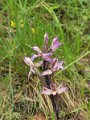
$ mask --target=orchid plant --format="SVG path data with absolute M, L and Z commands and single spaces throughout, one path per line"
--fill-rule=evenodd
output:
M 45 33 L 44 38 L 44 45 L 42 50 L 37 46 L 32 47 L 32 49 L 37 53 L 35 54 L 34 54 L 30 57 L 26 57 L 25 56 L 24 61 L 30 68 L 30 70 L 28 76 L 28 80 L 31 74 L 36 74 L 40 77 L 42 76 L 43 78 L 44 76 L 46 81 L 47 87 L 43 86 L 43 89 L 41 93 L 46 95 L 50 95 L 51 97 L 50 96 L 55 112 L 56 110 L 54 99 L 55 96 L 60 94 L 66 91 L 67 91 L 67 87 L 62 87 L 61 85 L 57 86 L 55 82 L 53 80 L 52 82 L 50 76 L 54 74 L 55 72 L 59 70 L 63 70 L 64 69 L 63 65 L 63 61 L 59 61 L 57 58 L 53 58 L 52 56 L 54 53 L 62 44 L 59 42 L 58 37 L 55 37 L 52 42 L 51 46 L 49 46 L 49 38 L 47 33 Z M 35 59 L 38 59 L 36 58 L 41 58 L 38 60 L 42 60 L 40 61 L 36 63 L 35 64 Z M 39 67 L 42 67 L 43 69 L 43 71 L 40 71 Z
M 48 46 L 49 38 L 47 33 L 45 33 L 44 38 L 44 48 L 45 52 L 41 52 L 44 50 L 40 50 L 40 48 L 36 46 L 35 45 L 32 49 L 37 52 L 37 54 L 33 54 L 30 59 L 30 57 L 25 57 L 24 62 L 28 65 L 30 66 L 30 70 L 28 78 L 29 76 L 30 78 L 30 73 L 34 73 L 38 74 L 40 72 L 38 71 L 40 70 L 36 69 L 44 63 L 41 61 L 37 63 L 34 64 L 34 59 L 37 58 L 41 57 L 43 60 L 50 63 L 50 65 L 47 70 L 39 74 L 42 75 L 49 75 L 56 71 L 60 69 L 64 69 L 62 63 L 63 65 L 63 61 L 61 61 L 59 62 L 57 58 L 51 58 L 51 57 L 56 49 L 60 47 L 61 46 L 61 42 L 60 44 L 57 37 L 54 38 L 50 47 L 48 49 Z

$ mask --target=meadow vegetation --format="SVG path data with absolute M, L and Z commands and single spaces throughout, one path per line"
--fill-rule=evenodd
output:
M 45 120 L 55 120 L 54 112 L 52 106 L 49 96 L 41 94 L 41 88 L 42 84 L 37 76 L 30 77 L 30 80 L 27 80 L 28 73 L 30 68 L 25 64 L 24 59 L 25 56 L 30 56 L 33 54 L 32 47 L 34 46 L 38 46 L 41 48 L 43 44 L 43 35 L 47 32 L 49 36 L 49 42 L 51 45 L 53 37 L 58 36 L 59 40 L 63 45 L 55 52 L 55 56 L 64 61 L 64 70 L 60 70 L 56 72 L 53 79 L 58 84 L 62 83 L 68 87 L 68 91 L 60 95 L 59 98 L 58 105 L 60 109 L 59 115 L 61 120 L 90 120 L 90 0 L 0 0 L 0 120 Z

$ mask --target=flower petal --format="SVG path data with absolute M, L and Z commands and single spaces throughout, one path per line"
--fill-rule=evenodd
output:
M 66 91 L 67 91 L 67 87 L 63 87 L 61 88 L 57 87 L 57 93 L 60 94 Z
M 31 74 L 32 73 L 36 74 L 35 73 L 35 72 L 32 68 L 31 66 L 30 69 L 30 70 L 28 74 L 28 81 Z
M 34 73 L 39 74 L 37 75 L 41 76 L 41 74 L 37 68 L 38 67 L 34 65 L 34 64 L 29 57 L 25 57 L 24 61 L 26 64 L 30 66 L 30 71 L 28 76 L 30 76 L 31 72 Z
M 61 46 L 61 44 L 58 40 L 58 37 L 55 37 L 52 42 L 52 44 L 50 48 L 53 52 L 54 51 L 59 47 Z
M 58 63 L 58 68 L 62 70 L 64 69 L 63 64 L 62 66 L 63 62 L 63 61 L 59 62 Z
M 43 63 L 43 61 L 39 61 L 41 62 L 35 63 L 35 67 L 40 67 Z
M 41 93 L 47 95 L 51 95 L 52 93 L 53 92 L 49 89 L 45 87 L 43 87 L 43 89 Z
M 39 57 L 39 55 L 34 54 L 31 56 L 31 60 L 34 61 L 35 58 Z
M 30 71 L 35 74 L 35 72 L 33 68 L 31 67 L 30 66 Z
M 34 45 L 33 50 L 39 52 L 37 53 L 42 54 L 42 51 L 38 48 L 40 47 L 35 46 Z
M 50 68 L 53 68 L 58 61 L 58 59 L 56 58 L 54 58 L 51 63 L 50 66 Z
M 40 75 L 45 76 L 43 75 L 48 75 L 52 74 L 52 71 L 48 69 L 49 70 L 47 70 L 41 73 L 43 74 Z
M 50 58 L 53 53 L 43 53 L 42 55 L 43 59 L 49 62 L 52 62 L 52 58 Z
M 52 71 L 56 71 L 60 69 L 63 70 L 64 68 L 62 64 L 63 64 L 63 61 L 58 62 L 58 59 L 52 61 L 54 62 L 51 64 L 52 69 L 51 67 Z
M 24 60 L 25 63 L 30 66 L 34 66 L 33 62 L 32 61 L 29 57 L 25 57 Z
M 58 60 L 57 60 L 52 64 L 52 68 L 51 68 L 54 73 L 56 71 L 59 70 L 58 66 L 59 68 L 58 64 Z
M 55 82 L 51 82 L 50 87 L 52 91 L 56 91 L 56 83 Z
M 54 96 L 58 93 L 56 91 L 52 91 L 52 95 Z

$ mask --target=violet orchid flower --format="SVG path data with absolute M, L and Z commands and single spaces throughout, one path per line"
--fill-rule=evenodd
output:
M 63 70 L 64 68 L 62 64 L 63 64 L 63 61 L 61 61 L 59 62 L 57 58 L 54 58 L 51 63 L 50 65 L 50 69 L 46 70 L 47 71 L 42 72 L 42 76 L 45 75 L 49 75 L 56 71 L 61 70 L 59 69 Z
M 50 89 L 46 87 L 43 87 L 43 89 L 41 93 L 47 95 L 51 95 L 55 96 L 56 94 L 60 94 L 66 91 L 67 91 L 67 87 L 61 87 L 61 85 L 57 87 L 55 83 L 51 83 L 50 85 Z
M 31 61 L 34 61 L 35 58 L 38 58 L 38 55 L 34 54 L 31 56 Z
M 36 54 L 38 55 L 34 54 L 34 59 L 37 57 L 41 57 L 45 60 L 49 62 L 52 62 L 52 58 L 51 57 L 53 53 L 44 53 L 38 48 L 40 47 L 34 46 L 33 49 L 35 52 L 36 50 L 38 54 Z
M 52 42 L 51 46 L 50 47 L 50 51 L 53 52 L 57 50 L 55 49 L 58 49 L 61 45 L 61 44 L 58 39 L 58 37 L 55 37 Z M 49 40 L 48 34 L 46 33 L 45 32 L 44 39 L 44 43 L 46 47 L 47 48 Z
M 58 37 L 55 37 L 52 42 L 51 47 L 50 45 L 50 50 L 53 52 L 57 50 L 55 49 L 58 49 L 61 45 L 62 44 L 58 41 Z
M 60 63 L 57 58 L 54 58 L 51 65 L 50 64 L 50 68 L 51 68 L 53 72 L 58 70 L 61 69 L 61 70 L 65 68 L 62 66 L 63 62 L 64 61 L 60 61 Z
M 32 72 L 33 73 L 35 74 L 36 73 L 39 75 L 41 75 L 38 69 L 36 68 L 42 65 L 43 63 L 43 61 L 41 61 L 37 63 L 34 64 L 32 60 L 30 59 L 32 58 L 26 57 L 25 56 L 24 61 L 29 67 L 30 65 L 30 70 L 28 76 L 28 80 Z

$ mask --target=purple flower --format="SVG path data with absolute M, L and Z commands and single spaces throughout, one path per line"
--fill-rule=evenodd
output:
M 54 58 L 51 63 L 50 65 L 50 69 L 46 70 L 47 71 L 42 72 L 42 76 L 45 75 L 49 75 L 56 71 L 60 70 L 61 68 L 61 70 L 64 69 L 63 64 L 62 66 L 63 62 L 63 61 L 58 62 L 58 59 L 56 58 Z
M 41 93 L 47 95 L 53 95 L 60 94 L 66 91 L 67 91 L 67 87 L 61 87 L 61 85 L 57 87 L 55 83 L 51 83 L 50 88 L 49 90 L 47 87 L 43 87 L 43 89 Z
M 30 59 L 28 56 L 27 58 L 26 56 L 24 60 L 26 64 L 30 66 L 30 70 L 29 75 L 29 77 L 31 73 L 38 73 L 39 75 L 50 75 L 56 71 L 62 69 L 64 69 L 62 63 L 63 65 L 63 61 L 61 61 L 59 62 L 57 58 L 52 59 L 51 57 L 53 53 L 61 44 L 61 42 L 60 44 L 57 37 L 54 38 L 50 47 L 50 48 L 49 50 L 48 48 L 48 44 L 49 38 L 47 33 L 45 33 L 44 38 L 44 44 L 45 42 L 43 51 L 45 50 L 45 52 L 43 52 L 42 51 L 39 47 L 35 46 L 34 45 L 33 50 L 37 52 L 37 54 L 33 54 Z M 40 74 L 40 73 L 37 68 L 43 64 L 43 61 L 41 61 L 37 63 L 34 64 L 33 62 L 35 58 L 37 58 L 40 57 L 44 60 L 48 62 L 50 62 L 50 66 L 48 63 L 48 67 L 50 67 L 45 71 L 41 73 L 43 74 Z M 50 50 L 50 53 L 49 51 Z
M 60 70 L 64 69 L 63 65 L 62 67 L 63 61 L 61 61 L 59 62 L 57 58 L 54 58 L 52 62 L 50 67 L 53 72 L 58 71 L 56 70 L 62 69 Z
M 61 43 L 59 43 L 58 38 L 59 37 L 55 37 L 52 42 L 51 47 L 50 45 L 50 50 L 54 52 L 55 50 L 61 46 Z
M 42 58 L 47 61 L 50 62 L 52 62 L 52 58 L 51 57 L 53 53 L 42 53 Z
M 40 47 L 35 46 L 34 45 L 33 50 L 38 52 L 38 55 L 41 55 L 42 53 L 42 51 L 38 48 Z
M 31 67 L 34 67 L 34 64 L 31 59 L 32 58 L 26 57 L 25 56 L 24 61 L 25 63 Z
M 31 58 L 27 57 L 26 58 L 25 56 L 24 61 L 30 68 L 30 70 L 28 76 L 28 80 L 32 72 L 33 73 L 35 74 L 36 73 L 39 75 L 41 75 L 38 69 L 36 68 L 42 65 L 44 63 L 41 61 L 35 64 L 32 62 Z
M 34 54 L 31 56 L 31 60 L 34 61 L 35 58 L 40 57 L 38 55 Z
M 35 51 L 37 51 L 38 55 L 34 54 L 32 57 L 32 59 L 34 59 L 38 57 L 41 57 L 45 60 L 49 62 L 51 62 L 53 60 L 50 58 L 53 53 L 44 53 L 38 48 L 40 47 L 34 46 L 33 49 Z

